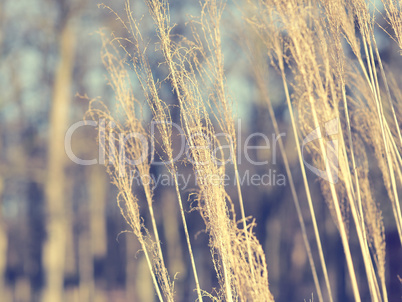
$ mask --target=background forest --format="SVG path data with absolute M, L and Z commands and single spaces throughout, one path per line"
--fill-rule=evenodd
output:
M 246 226 L 244 246 L 255 238 L 257 252 L 265 257 L 269 290 L 275 301 L 349 301 L 358 301 L 345 250 L 349 249 L 353 259 L 355 279 L 361 301 L 400 301 L 402 296 L 402 222 L 399 197 L 402 192 L 402 142 L 400 133 L 402 110 L 401 72 L 402 68 L 402 18 L 400 1 L 383 1 L 389 10 L 394 2 L 395 11 L 387 11 L 381 1 L 367 2 L 368 17 L 364 20 L 365 1 L 356 1 L 362 8 L 347 1 L 230 1 L 224 2 L 170 0 L 168 10 L 165 1 L 130 1 L 130 6 L 123 0 L 100 3 L 92 0 L 0 0 L 0 301 L 88 302 L 159 301 L 141 241 L 135 234 L 129 207 L 115 202 L 124 191 L 124 184 L 110 165 L 101 163 L 100 119 L 121 121 L 122 129 L 139 120 L 145 133 L 150 133 L 155 114 L 166 112 L 151 103 L 159 96 L 169 113 L 169 121 L 185 128 L 187 116 L 196 115 L 198 105 L 181 101 L 180 92 L 188 91 L 208 102 L 201 117 L 208 135 L 212 128 L 222 132 L 233 122 L 238 167 L 227 164 L 228 183 L 223 190 L 229 219 L 240 231 Z M 197 165 L 179 159 L 177 166 L 180 176 L 180 195 L 176 190 L 167 166 L 150 164 L 148 175 L 159 181 L 149 195 L 140 183 L 133 185 L 142 222 L 141 231 L 152 239 L 158 229 L 165 266 L 174 285 L 174 299 L 164 292 L 167 301 L 195 301 L 198 297 L 177 195 L 182 199 L 200 288 L 219 300 L 228 300 L 228 287 L 233 289 L 236 301 L 262 301 L 259 295 L 243 295 L 235 277 L 228 284 L 222 251 L 213 245 L 220 239 L 212 238 L 214 221 L 202 209 L 211 193 L 195 182 Z M 340 180 L 334 188 L 310 169 L 301 171 L 293 125 L 300 143 L 316 129 L 313 119 L 316 112 L 322 128 L 335 118 L 337 111 L 342 113 L 338 125 L 345 140 L 340 147 Z M 317 140 L 302 150 L 307 165 L 324 168 Z M 390 125 L 383 137 L 376 122 L 374 95 L 385 105 L 380 120 Z M 159 128 L 154 138 L 157 160 L 164 159 L 163 128 Z M 151 3 L 162 3 L 163 14 L 171 16 L 161 23 L 171 24 L 164 39 L 163 26 L 157 23 L 158 7 Z M 306 105 L 310 99 L 341 99 L 346 103 L 322 102 L 315 111 Z M 172 153 L 176 153 L 182 137 L 172 129 Z M 84 160 L 96 159 L 98 164 L 84 165 L 72 160 L 71 153 Z M 185 78 L 176 89 L 172 78 L 176 71 Z M 170 40 L 172 60 L 178 67 L 169 66 L 169 52 L 163 39 Z M 351 18 L 340 21 L 332 18 L 342 13 Z M 315 238 L 318 229 L 322 246 L 321 254 Z M 332 140 L 342 138 L 325 127 Z M 153 212 L 151 218 L 147 201 L 151 195 Z M 363 51 L 366 44 L 375 49 L 371 54 Z M 242 270 L 235 266 L 230 272 L 240 275 Z M 241 195 L 235 180 L 239 175 L 241 182 Z M 317 268 L 316 275 L 312 274 L 311 259 Z M 163 269 L 157 279 L 162 289 Z M 385 153 L 382 138 L 391 150 Z M 306 238 L 310 244 L 311 254 L 306 251 Z M 314 220 L 311 214 L 310 200 L 314 205 Z M 152 94 L 152 83 L 156 83 L 157 93 Z M 319 59 L 309 57 L 310 49 Z M 289 111 L 290 100 L 296 113 Z M 323 271 L 322 259 L 324 254 L 326 267 Z M 345 10 L 335 10 L 344 3 Z M 205 302 L 214 299 L 206 294 Z M 323 291 L 317 294 L 317 283 Z M 226 98 L 231 109 L 226 111 Z M 131 105 L 137 111 L 131 115 Z M 339 216 L 336 202 L 339 198 Z

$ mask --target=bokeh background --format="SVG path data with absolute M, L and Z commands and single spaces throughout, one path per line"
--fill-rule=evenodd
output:
M 65 301 L 117 301 L 156 301 L 149 273 L 138 242 L 128 229 L 116 203 L 116 192 L 103 165 L 80 166 L 67 157 L 64 144 L 65 134 L 70 125 L 83 120 L 90 99 L 99 98 L 107 105 L 114 109 L 114 93 L 107 84 L 106 73 L 101 61 L 101 39 L 98 31 L 102 29 L 106 35 L 126 36 L 115 15 L 108 9 L 98 7 L 98 0 L 0 0 L 0 301 L 43 301 L 44 292 L 61 290 Z M 274 182 L 270 185 L 245 185 L 243 191 L 246 203 L 246 214 L 254 217 L 257 224 L 254 230 L 266 253 L 271 290 L 277 302 L 302 301 L 312 299 L 315 289 L 289 187 Z M 234 107 L 239 133 L 244 137 L 259 132 L 271 138 L 274 132 L 266 106 L 261 99 L 242 45 L 239 6 L 229 2 L 223 21 L 225 39 L 223 43 L 228 86 L 234 101 Z M 178 301 L 194 301 L 196 296 L 175 195 L 173 186 L 158 186 L 155 191 L 155 213 L 169 270 L 177 273 L 175 283 Z M 311 188 L 330 277 L 336 301 L 352 301 L 350 288 L 340 239 L 314 175 L 309 173 Z M 202 289 L 212 292 L 218 285 L 212 264 L 203 222 L 196 211 L 190 212 L 194 184 L 182 190 L 188 213 L 189 226 Z M 281 86 L 272 69 L 267 83 L 286 147 L 310 235 L 312 230 L 303 186 Z M 386 230 L 387 262 L 387 276 L 390 301 L 401 301 L 402 291 L 397 277 L 402 275 L 401 250 L 389 202 L 381 204 Z M 267 165 L 255 166 L 242 159 L 240 173 L 286 175 L 279 153 L 274 164 L 272 150 L 252 148 L 250 157 L 256 160 L 269 160 Z M 90 126 L 82 126 L 72 136 L 72 151 L 80 158 L 89 159 L 98 157 L 97 130 Z M 184 26 L 189 14 L 197 15 L 200 9 L 198 1 L 170 1 L 172 22 L 177 24 L 174 34 L 187 35 L 189 30 Z M 379 31 L 379 45 L 384 61 L 397 70 L 402 67 L 400 54 L 391 40 Z M 131 7 L 137 17 L 143 16 L 143 33 L 152 43 L 156 37 L 144 3 L 134 0 Z M 359 246 L 354 234 L 350 234 L 352 253 L 356 254 L 356 270 L 362 291 L 363 302 L 370 299 L 364 279 L 364 268 L 359 256 Z M 156 77 L 165 78 L 166 73 L 157 56 L 150 58 Z M 124 0 L 104 2 L 118 14 L 124 16 Z M 176 100 L 170 90 L 160 92 L 167 103 L 175 104 Z M 374 182 L 379 200 L 386 195 L 382 182 Z M 237 205 L 235 187 L 229 185 L 228 190 Z M 164 171 L 162 167 L 154 167 L 152 173 L 157 176 Z M 256 136 L 250 143 L 257 145 L 265 143 Z M 138 194 L 146 217 L 145 202 Z M 144 122 L 150 121 L 150 115 L 144 112 Z M 184 173 L 192 173 L 190 167 L 182 167 Z M 179 111 L 172 118 L 179 123 Z M 313 256 L 318 259 L 314 246 Z

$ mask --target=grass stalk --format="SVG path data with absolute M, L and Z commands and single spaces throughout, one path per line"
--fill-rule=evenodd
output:
M 286 98 L 287 104 L 289 111 L 291 119 L 292 128 L 295 139 L 300 166 L 302 173 L 303 181 L 306 193 L 309 209 L 313 225 L 314 233 L 318 249 L 320 261 L 323 271 L 325 281 L 330 301 L 333 301 L 332 297 L 332 293 L 330 284 L 325 260 L 320 237 L 313 204 L 309 187 L 306 173 L 302 156 L 298 133 L 297 129 L 290 97 L 290 95 L 285 73 L 284 67 L 282 61 L 280 61 L 280 70 Z
M 296 190 L 285 149 L 282 138 L 280 134 L 278 124 L 274 112 L 271 100 L 270 100 L 266 86 L 262 83 L 261 75 L 257 72 L 255 67 L 255 76 L 258 86 L 262 93 L 264 99 L 267 104 L 269 113 L 279 145 L 280 150 L 287 174 L 292 196 L 294 202 L 302 233 L 303 240 L 306 250 L 313 276 L 314 283 L 316 288 L 318 300 L 322 302 L 324 301 L 321 289 L 319 282 L 317 273 L 309 242 L 305 224 Z M 254 63 L 253 66 L 256 66 Z

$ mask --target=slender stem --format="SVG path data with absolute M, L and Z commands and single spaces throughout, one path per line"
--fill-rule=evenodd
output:
M 322 137 L 319 137 L 319 142 L 320 148 L 323 155 L 326 170 L 331 193 L 334 204 L 337 220 L 338 218 L 338 225 L 343 245 L 350 276 L 352 284 L 352 287 L 356 302 L 357 301 L 361 301 L 360 295 L 358 287 L 354 268 L 349 245 L 340 207 L 338 198 L 334 184 L 334 179 L 333 179 L 328 160 Z M 314 101 L 311 95 L 309 95 L 309 99 L 312 110 L 313 119 L 315 127 L 319 129 L 318 117 L 316 111 L 314 107 Z
M 288 107 L 291 119 L 292 128 L 295 139 L 299 161 L 300 167 L 302 172 L 304 187 L 305 187 L 308 204 L 313 225 L 314 232 L 319 254 L 320 262 L 323 270 L 324 276 L 325 281 L 328 292 L 329 298 L 331 302 L 333 301 L 332 297 L 332 293 L 330 285 L 329 280 L 326 264 L 324 256 L 320 237 L 317 224 L 314 208 L 308 183 L 305 168 L 303 162 L 303 158 L 301 153 L 301 149 L 295 120 L 288 87 L 284 68 L 282 59 L 280 59 L 280 69 Z
M 179 188 L 178 183 L 177 175 L 175 169 L 172 169 L 172 174 L 174 178 L 175 188 L 180 208 L 180 212 L 183 224 L 183 226 L 185 233 L 186 240 L 190 256 L 191 263 L 193 271 L 194 278 L 195 280 L 197 293 L 199 302 L 202 302 L 202 296 L 198 278 L 197 270 L 196 267 L 194 257 L 190 240 L 189 232 L 188 231 L 187 224 L 183 207 L 183 205 Z
M 153 209 L 152 204 L 152 197 L 150 193 L 149 188 L 144 188 L 150 214 L 153 230 L 155 237 L 156 242 L 159 256 L 161 264 L 161 275 L 166 288 L 166 292 L 165 294 L 167 297 L 168 301 L 173 301 L 174 299 L 173 294 L 171 290 L 168 275 L 164 261 L 163 255 L 161 247 L 161 242 L 160 240 Z
M 302 235 L 304 243 L 308 257 L 310 266 L 312 271 L 314 283 L 317 291 L 318 300 L 321 302 L 324 302 L 321 289 L 318 278 L 317 272 L 312 254 L 310 245 L 303 216 L 300 205 L 289 164 L 282 138 L 280 134 L 279 129 L 276 118 L 273 108 L 272 103 L 270 99 L 265 85 L 263 84 L 257 71 L 255 71 L 257 83 L 263 95 L 265 100 L 268 105 L 268 109 L 275 133 L 278 138 L 279 147 L 281 152 L 291 191 L 297 214 L 302 231 Z
M 139 238 L 140 243 L 145 255 L 148 267 L 151 274 L 152 280 L 160 302 L 162 302 L 164 301 L 162 297 L 162 295 L 160 291 L 159 285 L 156 279 L 155 273 L 154 273 L 151 261 L 145 243 L 142 238 Z

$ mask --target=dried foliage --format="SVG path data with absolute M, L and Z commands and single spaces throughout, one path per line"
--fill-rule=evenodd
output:
M 357 235 L 372 301 L 388 301 L 386 284 L 384 223 L 379 205 L 389 198 L 402 244 L 402 221 L 399 196 L 402 180 L 402 140 L 400 132 L 401 104 L 401 92 L 394 77 L 383 66 L 374 35 L 376 23 L 372 5 L 362 0 L 357 1 L 249 0 L 244 15 L 246 29 L 256 34 L 268 58 L 279 73 L 282 80 L 294 135 L 309 209 L 314 229 L 314 239 L 308 238 L 282 140 L 280 144 L 314 278 L 319 301 L 334 301 L 303 158 L 304 151 L 309 154 L 320 173 L 321 188 L 341 238 L 355 301 L 361 301 L 354 260 L 349 243 L 350 232 Z M 213 262 L 221 288 L 215 293 L 204 293 L 198 279 L 197 271 L 181 195 L 176 176 L 178 168 L 173 159 L 171 107 L 161 99 L 160 88 L 162 83 L 155 81 L 147 55 L 148 45 L 141 33 L 139 21 L 135 19 L 127 1 L 125 21 L 117 16 L 126 32 L 127 38 L 115 38 L 109 41 L 104 37 L 103 59 L 116 97 L 117 117 L 98 101 L 92 103 L 89 113 L 94 119 L 102 118 L 113 125 L 105 141 L 100 142 L 113 161 L 109 171 L 119 191 L 118 202 L 123 215 L 137 237 L 145 254 L 160 301 L 174 301 L 174 289 L 165 265 L 153 209 L 153 191 L 150 183 L 143 185 L 153 232 L 145 228 L 139 209 L 137 194 L 128 176 L 133 166 L 128 166 L 114 147 L 124 133 L 139 133 L 144 139 L 149 136 L 142 123 L 141 105 L 130 82 L 128 63 L 132 67 L 142 90 L 140 98 L 145 98 L 154 120 L 166 122 L 157 124 L 161 137 L 161 147 L 169 159 L 166 167 L 173 177 L 199 302 L 206 296 L 218 301 L 274 301 L 269 289 L 265 254 L 253 231 L 254 221 L 246 217 L 237 167 L 235 132 L 230 94 L 226 84 L 220 22 L 225 6 L 224 2 L 202 0 L 200 16 L 189 21 L 191 37 L 173 37 L 168 1 L 148 0 L 147 3 L 158 39 L 158 50 L 168 74 L 163 84 L 167 83 L 174 92 L 180 109 L 180 118 L 186 141 L 190 147 L 193 171 L 199 181 L 196 196 L 197 210 L 205 222 Z M 216 161 L 212 151 L 223 148 L 215 135 L 220 132 L 228 134 L 225 138 L 231 152 L 237 183 L 237 198 L 240 204 L 240 220 L 236 215 L 232 200 L 220 180 L 225 174 L 225 165 Z M 277 133 L 278 128 L 268 91 L 264 88 L 263 73 L 268 66 L 256 66 L 263 60 L 250 50 L 250 57 L 257 83 L 270 109 L 270 115 Z M 401 48 L 401 11 L 400 2 L 384 0 L 385 11 L 395 33 L 395 38 Z M 373 189 L 368 156 L 374 156 L 381 173 L 387 195 L 378 200 Z M 310 247 L 309 241 L 316 241 L 328 299 L 324 299 Z M 129 140 L 124 149 L 132 160 L 139 159 L 148 146 L 139 140 Z M 150 163 L 148 159 L 134 165 L 140 176 L 150 176 Z M 312 132 L 317 136 L 306 147 L 303 140 L 311 137 Z M 250 35 L 244 37 L 250 47 L 255 42 Z

